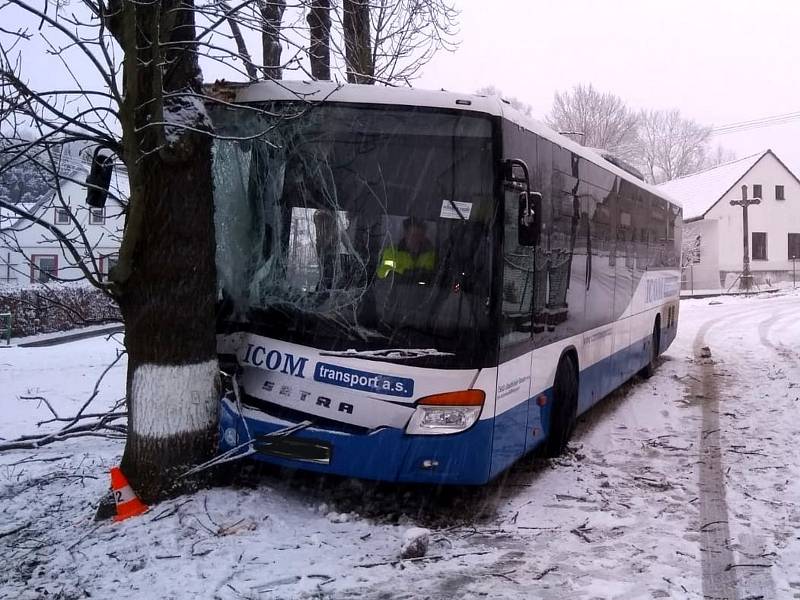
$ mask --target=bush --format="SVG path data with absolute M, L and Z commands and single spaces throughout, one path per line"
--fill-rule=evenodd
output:
M 93 325 L 121 321 L 121 317 L 117 304 L 100 291 L 86 286 L 53 285 L 21 288 L 0 289 L 0 313 L 12 313 L 12 337 L 20 337 L 43 333 L 68 330 Z

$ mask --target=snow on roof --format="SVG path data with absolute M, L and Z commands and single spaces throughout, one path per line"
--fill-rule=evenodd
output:
M 600 166 L 613 174 L 676 204 L 680 204 L 663 189 L 650 185 L 608 161 L 597 151 L 581 145 L 569 138 L 554 131 L 541 122 L 526 115 L 512 106 L 509 101 L 496 96 L 449 92 L 445 90 L 436 91 L 407 88 L 352 84 L 344 84 L 327 81 L 301 81 L 283 80 L 258 82 L 253 84 L 221 82 L 219 91 L 233 91 L 237 103 L 303 100 L 311 102 L 337 102 L 387 104 L 457 109 L 503 117 L 544 138 Z
M 371 85 L 343 84 L 327 81 L 301 81 L 283 80 L 279 82 L 267 81 L 236 86 L 236 102 L 253 102 L 275 100 L 305 100 L 311 102 L 327 101 L 332 102 L 387 104 L 452 108 L 498 115 L 502 115 L 498 97 L 455 93 L 442 90 L 437 91 L 416 89 L 401 87 L 391 87 Z
M 725 163 L 688 176 L 682 177 L 662 184 L 657 187 L 681 201 L 684 207 L 683 218 L 687 220 L 700 218 L 748 172 L 762 157 L 772 151 L 767 150 Z
M 0 207 L 0 229 L 3 229 L 11 225 L 17 219 L 16 214 L 6 208 Z

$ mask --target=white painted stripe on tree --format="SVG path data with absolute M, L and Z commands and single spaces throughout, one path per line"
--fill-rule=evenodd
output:
M 160 438 L 207 429 L 216 420 L 218 399 L 217 395 L 218 361 L 214 359 L 206 362 L 188 365 L 168 366 L 145 364 L 138 367 L 134 373 L 131 389 L 132 396 L 131 427 L 132 431 L 141 436 Z

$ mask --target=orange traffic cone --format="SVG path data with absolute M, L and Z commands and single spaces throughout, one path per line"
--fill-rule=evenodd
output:
M 111 468 L 111 483 L 117 511 L 114 521 L 120 521 L 130 517 L 140 515 L 148 510 L 148 506 L 141 502 L 133 491 L 124 475 L 118 467 Z

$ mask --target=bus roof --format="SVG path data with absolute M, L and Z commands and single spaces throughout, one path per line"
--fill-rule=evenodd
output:
M 502 117 L 572 152 L 630 182 L 680 207 L 680 202 L 668 195 L 662 190 L 639 179 L 630 173 L 608 161 L 596 150 L 581 145 L 569 138 L 554 131 L 540 121 L 523 114 L 501 97 L 408 88 L 357 84 L 345 84 L 327 81 L 310 81 L 282 80 L 251 83 L 238 83 L 220 82 L 211 86 L 214 94 L 220 92 L 233 93 L 235 103 L 249 103 L 271 101 L 285 101 L 332 102 L 378 104 L 454 109 Z

